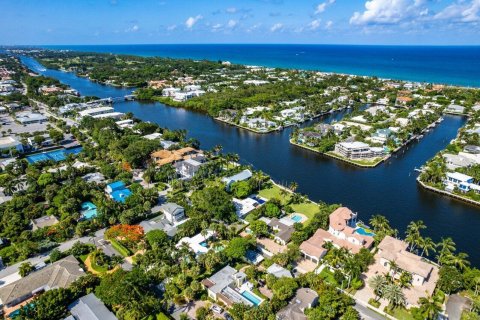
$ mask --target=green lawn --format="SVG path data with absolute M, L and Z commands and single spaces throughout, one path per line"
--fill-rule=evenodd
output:
M 331 272 L 328 268 L 324 268 L 320 273 L 319 275 L 322 279 L 331 284 L 335 286 L 338 286 L 338 284 L 336 280 L 334 278 L 333 272 Z
M 292 204 L 291 206 L 295 212 L 297 212 L 303 214 L 309 218 L 309 220 L 317 213 L 320 211 L 318 205 L 314 203 L 308 202 L 303 202 L 305 203 L 296 204 Z
M 260 190 L 258 194 L 262 197 L 268 199 L 276 198 L 276 199 L 280 200 L 282 204 L 286 204 L 290 198 L 290 194 L 288 192 L 288 194 L 284 196 L 281 194 L 281 190 L 279 186 L 274 185 L 270 188 Z
M 319 212 L 319 209 L 317 204 L 307 201 L 309 202 L 305 202 L 298 204 L 292 204 L 291 206 L 294 211 L 303 214 L 308 218 L 307 223 L 315 214 Z M 264 198 L 269 199 L 275 198 L 281 200 L 282 204 L 286 204 L 290 198 L 290 193 L 285 196 L 281 195 L 281 188 L 275 185 L 270 188 L 264 189 L 259 191 L 259 195 Z
M 414 318 L 409 311 L 403 308 L 395 308 L 393 311 L 393 315 L 391 312 L 390 314 L 399 320 L 414 320 Z
M 113 248 L 120 253 L 123 257 L 127 257 L 131 255 L 132 254 L 129 249 L 124 246 L 119 242 L 115 239 L 109 239 L 110 242 Z

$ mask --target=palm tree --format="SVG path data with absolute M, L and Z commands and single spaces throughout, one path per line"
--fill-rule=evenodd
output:
M 345 262 L 345 264 L 343 268 L 347 275 L 348 279 L 348 280 L 347 288 L 350 288 L 351 280 L 355 278 L 358 278 L 362 272 L 361 266 L 357 262 L 354 257 L 349 257 Z
M 406 271 L 403 271 L 400 276 L 399 281 L 401 287 L 403 288 L 407 288 L 411 286 L 412 276 L 412 274 Z
M 445 264 L 452 265 L 457 267 L 462 270 L 463 270 L 470 265 L 470 262 L 468 260 L 468 254 L 461 252 L 456 255 L 455 254 L 451 254 Z
M 298 183 L 297 183 L 293 181 L 293 182 L 290 183 L 289 188 L 294 194 L 295 192 L 296 191 L 298 187 Z
M 368 283 L 374 292 L 377 302 L 379 298 L 383 296 L 383 291 L 386 285 L 387 285 L 387 281 L 384 275 L 376 275 L 370 279 Z
M 436 245 L 433 240 L 429 237 L 425 237 L 427 238 L 422 238 L 420 244 L 419 242 L 419 247 L 423 248 L 422 249 L 421 256 L 422 256 L 422 258 L 425 253 L 428 257 L 430 255 L 430 251 L 435 252 L 436 252 Z
M 434 296 L 425 297 L 421 297 L 418 302 L 419 302 L 420 307 L 420 311 L 425 318 L 427 320 L 432 320 L 436 319 L 438 315 L 442 310 L 442 303 L 439 296 L 438 295 L 434 295 Z
M 398 265 L 395 260 L 394 262 L 393 260 L 389 262 L 390 270 L 393 272 L 392 276 L 394 279 L 399 269 Z
M 393 283 L 389 284 L 387 284 L 384 289 L 383 296 L 389 302 L 392 307 L 393 308 L 405 305 L 406 299 L 404 294 L 402 290 L 397 284 Z
M 406 235 L 406 239 L 410 246 L 411 251 L 413 251 L 416 246 L 421 242 L 422 242 L 422 238 L 420 234 L 420 230 L 426 228 L 426 227 L 422 220 L 418 220 L 417 222 L 413 221 L 407 226 Z
M 369 221 L 369 224 L 373 227 L 375 232 L 379 231 L 384 230 L 389 227 L 389 222 L 385 216 L 380 215 L 376 214 L 378 215 L 373 215 Z
M 437 259 L 439 264 L 443 264 L 447 259 L 448 261 L 448 257 L 452 255 L 452 254 L 456 249 L 454 241 L 449 237 L 447 238 L 442 238 L 438 246 L 440 249 L 438 252 Z

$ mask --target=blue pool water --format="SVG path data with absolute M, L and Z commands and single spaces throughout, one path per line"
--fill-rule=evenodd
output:
M 26 157 L 28 162 L 33 164 L 33 163 L 45 161 L 52 160 L 56 162 L 64 161 L 68 155 L 68 154 L 72 154 L 76 155 L 82 151 L 82 147 L 74 147 L 76 148 L 66 149 L 61 149 L 45 152 L 30 155 Z
M 97 207 L 91 202 L 85 202 L 81 204 L 81 214 L 84 219 L 89 220 L 97 216 Z
M 241 293 L 242 296 L 251 302 L 256 306 L 260 305 L 262 301 L 262 300 L 255 295 L 250 292 L 246 290 Z
M 364 228 L 360 227 L 355 230 L 355 233 L 362 235 L 369 236 L 374 236 L 374 234 L 365 230 Z
M 292 217 L 291 215 L 291 218 L 293 221 L 298 223 L 302 221 L 302 217 L 297 215 L 293 215 Z
M 207 243 L 204 241 L 199 244 L 203 247 L 207 247 Z
M 126 189 L 116 190 L 111 193 L 112 198 L 117 202 L 125 203 L 126 198 L 127 198 L 132 194 L 130 190 L 128 188 L 124 188 Z

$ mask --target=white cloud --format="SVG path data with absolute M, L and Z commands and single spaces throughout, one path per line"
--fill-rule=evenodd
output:
M 412 20 L 426 12 L 423 7 L 425 0 L 371 0 L 365 2 L 365 11 L 362 13 L 356 11 L 350 19 L 350 23 L 358 25 L 379 24 L 394 24 L 408 20 Z
M 237 13 L 238 9 L 234 7 L 229 7 L 231 8 L 227 8 L 226 11 L 225 9 L 226 13 L 234 14 Z
M 186 20 L 185 25 L 188 29 L 194 28 L 193 27 L 199 20 L 203 19 L 203 17 L 202 15 L 198 15 L 194 17 L 190 17 Z
M 327 21 L 325 25 L 325 29 L 330 30 L 332 27 L 333 23 L 334 22 L 330 20 L 328 21 Z
M 467 2 L 463 1 L 457 2 L 448 6 L 434 16 L 434 19 L 441 20 L 450 20 L 453 22 L 460 22 L 467 23 L 476 22 L 480 21 L 480 0 L 472 0 L 471 2 Z
M 275 32 L 281 30 L 283 28 L 283 24 L 281 23 L 277 23 L 273 25 L 270 29 L 271 32 Z
M 214 32 L 219 31 L 222 27 L 223 25 L 219 23 L 216 24 L 211 27 L 211 31 Z
M 178 25 L 174 24 L 172 25 L 171 25 L 167 27 L 167 31 L 172 31 L 176 29 L 178 27 L 176 26 Z
M 335 0 L 328 0 L 324 2 L 317 5 L 315 12 L 315 14 L 319 14 L 324 12 L 328 6 L 329 6 L 334 3 L 335 3 Z
M 140 29 L 138 25 L 134 24 L 136 25 L 134 25 L 126 29 L 125 32 L 136 32 Z
M 320 19 L 316 19 L 309 23 L 308 28 L 313 31 L 317 30 L 320 27 L 321 21 Z
M 261 23 L 256 23 L 258 24 L 255 24 L 250 27 L 246 30 L 248 33 L 252 32 L 258 29 L 259 27 L 260 29 Z
M 238 23 L 238 21 L 232 19 L 228 21 L 227 26 L 228 28 L 232 28 L 232 29 L 236 27 Z

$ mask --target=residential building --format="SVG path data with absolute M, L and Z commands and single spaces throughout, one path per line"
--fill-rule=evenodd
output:
M 248 197 L 244 199 L 240 199 L 234 198 L 232 200 L 236 209 L 236 213 L 239 219 L 240 218 L 241 219 L 260 205 L 258 201 L 252 198 Z
M 389 270 L 391 274 L 395 274 L 396 278 L 400 276 L 399 272 L 391 269 L 391 262 L 394 262 L 399 269 L 409 272 L 412 276 L 412 285 L 417 286 L 423 285 L 427 281 L 434 270 L 438 272 L 438 267 L 430 263 L 425 262 L 421 257 L 407 251 L 408 245 L 406 242 L 389 236 L 386 236 L 378 246 L 378 255 L 380 259 L 380 264 Z
M 159 166 L 170 163 L 172 164 L 178 161 L 183 160 L 192 159 L 196 159 L 204 153 L 199 150 L 189 147 L 184 148 L 172 151 L 168 150 L 160 150 L 156 151 L 151 154 L 151 159 Z
M 307 316 L 305 314 L 305 310 L 316 306 L 318 302 L 318 294 L 314 290 L 307 288 L 299 288 L 296 293 L 295 297 L 290 301 L 288 305 L 279 311 L 276 316 L 276 320 L 307 320 Z
M 174 163 L 174 167 L 175 167 L 177 173 L 182 176 L 182 178 L 186 179 L 190 179 L 193 178 L 203 164 L 203 163 L 194 159 L 188 159 Z
M 79 112 L 79 116 L 82 118 L 87 116 L 94 117 L 100 117 L 103 115 L 111 114 L 115 114 L 114 109 L 113 107 L 107 106 L 102 106 L 100 107 L 90 108 Z
M 94 293 L 91 293 L 78 299 L 68 306 L 68 308 L 71 314 L 70 316 L 63 320 L 117 320 L 117 318 L 104 304 L 104 303 L 95 296 Z
M 480 192 L 480 186 L 474 183 L 474 178 L 470 176 L 457 172 L 446 172 L 446 178 L 444 182 L 445 186 L 445 190 L 452 192 L 456 188 L 463 192 L 467 192 L 471 190 L 478 192 Z
M 447 112 L 459 114 L 463 114 L 465 110 L 465 107 L 458 105 L 454 104 L 450 104 L 446 109 L 445 111 Z
M 271 274 L 275 276 L 277 278 L 287 277 L 291 278 L 293 277 L 289 270 L 286 269 L 275 263 L 266 269 L 267 274 Z
M 194 253 L 198 255 L 206 253 L 209 249 L 207 243 L 208 239 L 212 238 L 215 234 L 215 232 L 208 229 L 205 235 L 203 235 L 200 233 L 192 237 L 185 237 L 181 239 L 180 240 L 175 247 L 179 248 L 184 244 L 188 246 Z
M 329 227 L 328 231 L 319 228 L 312 237 L 305 241 L 300 246 L 300 250 L 303 256 L 307 259 L 317 263 L 318 263 L 328 251 L 323 247 L 326 242 L 330 242 L 336 247 L 342 247 L 347 249 L 353 253 L 358 253 L 363 248 L 369 249 L 372 245 L 374 240 L 373 235 L 360 233 L 362 230 L 356 224 L 357 214 L 345 207 L 340 207 L 330 214 L 329 219 Z
M 174 237 L 176 234 L 178 230 L 177 231 L 177 226 L 171 224 L 168 220 L 163 217 L 165 216 L 158 216 L 152 219 L 142 221 L 139 225 L 143 227 L 144 232 L 147 233 L 150 231 L 155 230 L 161 230 L 165 232 L 169 237 Z
M 131 194 L 131 192 L 125 185 L 122 181 L 117 181 L 107 185 L 105 189 L 106 193 L 110 196 L 110 198 L 117 202 L 125 203 L 127 197 L 128 198 Z
M 336 153 L 346 158 L 351 159 L 369 159 L 383 156 L 384 152 L 383 148 L 370 147 L 368 144 L 361 142 L 356 141 L 352 142 L 342 142 L 335 144 L 335 153 Z
M 74 256 L 70 255 L 24 277 L 0 288 L 0 304 L 7 315 L 19 308 L 22 303 L 46 291 L 57 288 L 65 288 L 85 274 L 79 263 Z
M 235 175 L 228 177 L 224 177 L 222 180 L 226 185 L 227 190 L 229 190 L 231 185 L 236 182 L 243 181 L 250 179 L 252 176 L 252 172 L 249 170 L 247 169 Z
M 275 242 L 285 246 L 290 240 L 292 234 L 295 230 L 293 226 L 294 221 L 289 218 L 285 217 L 280 219 L 276 218 L 270 218 L 263 217 L 260 219 L 267 223 L 270 228 L 272 232 L 271 233 Z
M 164 215 L 165 219 L 171 223 L 173 225 L 174 225 L 181 221 L 185 219 L 185 211 L 183 207 L 177 204 L 173 203 L 166 203 L 160 206 L 160 210 Z
M 476 161 L 467 157 L 463 156 L 459 154 L 458 155 L 454 154 L 443 154 L 447 168 L 448 169 L 453 171 L 459 168 L 465 167 L 469 167 L 477 163 L 476 162 Z
M 33 231 L 46 227 L 52 226 L 58 223 L 59 222 L 57 218 L 53 215 L 49 215 L 51 216 L 45 216 L 35 219 L 33 219 L 31 220 L 32 228 Z
M 231 307 L 234 303 L 241 303 L 251 307 L 258 305 L 264 300 L 258 297 L 247 288 L 248 283 L 246 281 L 246 274 L 227 265 L 219 271 L 210 277 L 201 281 L 207 292 L 209 297 L 215 301 L 223 302 L 227 307 Z

